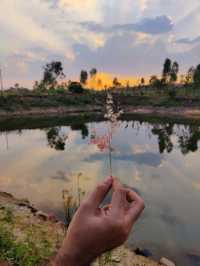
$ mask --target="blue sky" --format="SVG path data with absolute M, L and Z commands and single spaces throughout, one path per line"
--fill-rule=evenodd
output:
M 3 69 L 6 84 L 10 85 L 15 82 L 20 82 L 25 85 L 41 78 L 42 66 L 52 60 L 59 60 L 63 62 L 67 78 L 77 78 L 81 69 L 89 70 L 94 66 L 101 72 L 133 76 L 160 74 L 164 58 L 169 57 L 180 62 L 181 71 L 185 72 L 190 66 L 200 63 L 200 35 L 199 31 L 200 21 L 200 0 L 122 0 L 21 0 L 1 0 L 0 7 L 0 63 Z

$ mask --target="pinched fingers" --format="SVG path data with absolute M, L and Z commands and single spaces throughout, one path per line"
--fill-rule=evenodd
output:
M 97 185 L 93 192 L 92 191 L 86 199 L 85 199 L 81 205 L 81 207 L 85 207 L 92 211 L 96 210 L 100 205 L 111 188 L 112 187 L 113 179 L 111 176 L 109 176 L 102 182 Z
M 129 202 L 129 208 L 127 214 L 127 219 L 130 225 L 132 226 L 136 221 L 139 217 L 143 211 L 145 207 L 144 200 L 135 192 L 131 190 L 127 190 L 127 199 Z
M 126 207 L 127 202 L 126 197 L 127 192 L 126 190 L 120 182 L 116 179 L 114 179 L 113 182 L 113 193 L 111 202 L 112 208 L 112 214 L 119 216 L 124 214 Z

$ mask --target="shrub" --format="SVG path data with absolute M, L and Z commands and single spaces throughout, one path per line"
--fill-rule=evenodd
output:
M 171 98 L 175 98 L 176 96 L 176 90 L 174 89 L 170 89 L 168 93 L 169 97 Z
M 83 93 L 83 89 L 82 85 L 78 82 L 72 82 L 69 86 L 68 88 L 70 92 L 75 93 Z

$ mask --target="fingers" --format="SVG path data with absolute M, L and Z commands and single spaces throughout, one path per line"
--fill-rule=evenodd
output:
M 132 227 L 133 224 L 139 217 L 143 211 L 145 207 L 144 202 L 144 201 L 138 194 L 131 190 L 128 190 L 127 194 L 127 198 L 130 203 L 130 205 L 127 215 L 128 222 L 131 224 Z
M 97 186 L 93 192 L 88 196 L 87 201 L 86 199 L 87 204 L 89 204 L 91 209 L 97 209 L 102 202 L 106 195 L 108 193 L 112 186 L 113 179 L 110 175 L 110 177 L 107 177 L 103 182 L 98 185 Z
M 117 179 L 114 179 L 113 182 L 113 193 L 111 202 L 112 208 L 112 213 L 117 215 L 118 217 L 121 213 L 123 215 L 127 203 L 126 198 L 126 190 L 122 185 Z

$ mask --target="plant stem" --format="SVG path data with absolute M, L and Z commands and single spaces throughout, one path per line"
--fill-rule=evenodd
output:
M 109 164 L 110 176 L 112 176 L 112 157 L 111 142 L 111 138 L 109 135 Z M 110 133 L 111 131 L 111 124 L 110 126 Z

